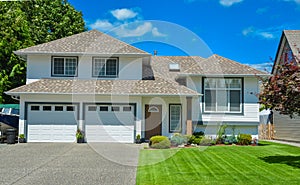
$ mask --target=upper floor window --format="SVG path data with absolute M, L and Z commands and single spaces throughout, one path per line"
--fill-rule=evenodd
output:
M 52 76 L 67 76 L 72 77 L 77 75 L 77 58 L 75 57 L 53 57 L 52 60 Z
M 233 113 L 241 113 L 242 111 L 242 79 L 240 78 L 205 78 L 204 81 L 204 112 L 215 112 L 224 113 L 228 112 Z
M 118 59 L 116 58 L 100 58 L 97 57 L 93 58 L 93 77 L 103 77 L 114 78 L 118 76 Z

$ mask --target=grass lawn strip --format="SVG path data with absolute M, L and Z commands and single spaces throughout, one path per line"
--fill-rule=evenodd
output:
M 146 166 L 139 166 L 137 173 L 137 184 L 223 184 L 299 184 L 300 180 L 300 148 L 280 144 L 266 143 L 262 143 L 266 145 L 257 147 L 247 146 L 243 147 L 237 146 L 214 146 L 202 151 L 198 148 L 190 148 L 177 150 L 175 155 L 170 155 L 170 150 L 142 150 L 140 153 L 140 163 L 145 164 L 154 164 Z M 162 161 L 158 163 L 154 163 L 151 161 L 144 161 L 142 160 L 150 160 Z M 173 156 L 168 159 L 166 156 Z M 282 158 L 286 161 L 281 162 Z

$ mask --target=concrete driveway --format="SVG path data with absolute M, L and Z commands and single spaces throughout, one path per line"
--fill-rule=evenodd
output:
M 119 144 L 103 143 L 81 144 L 71 143 L 73 144 L 59 143 L 26 143 L 24 144 L 8 145 L 4 144 L 0 145 L 0 184 L 52 184 L 50 185 L 59 184 L 99 184 L 103 185 L 110 184 L 135 184 L 139 150 L 141 146 L 133 144 Z

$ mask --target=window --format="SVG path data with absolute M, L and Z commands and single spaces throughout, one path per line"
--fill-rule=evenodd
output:
M 120 111 L 120 107 L 113 106 L 112 108 L 111 106 L 112 111 Z
M 240 78 L 205 78 L 204 81 L 204 112 L 216 112 L 225 113 L 223 112 L 241 113 L 242 111 L 242 79 Z
M 31 111 L 39 111 L 40 109 L 40 107 L 38 106 L 31 106 Z
M 51 111 L 51 106 L 43 106 L 43 111 Z
M 106 111 L 104 112 L 108 111 L 108 106 L 100 106 L 99 110 L 102 111 Z
M 169 132 L 180 132 L 181 130 L 181 105 L 179 104 L 171 104 L 169 108 L 169 121 L 170 119 L 169 128 Z
M 93 58 L 93 77 L 109 77 L 114 78 L 118 76 L 118 59 L 116 58 Z
M 127 107 L 123 107 L 123 112 L 130 112 L 131 111 L 131 107 L 129 106 L 125 106 Z
M 77 74 L 77 58 L 75 57 L 53 57 L 52 68 L 52 75 L 55 76 L 76 76 Z
M 55 106 L 55 111 L 63 111 L 63 106 Z
M 75 107 L 73 106 L 67 106 L 66 110 L 69 111 L 74 111 L 75 109 Z

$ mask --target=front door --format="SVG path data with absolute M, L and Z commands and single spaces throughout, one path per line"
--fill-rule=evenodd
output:
M 145 139 L 149 139 L 153 136 L 162 134 L 162 106 L 160 105 L 145 105 Z

